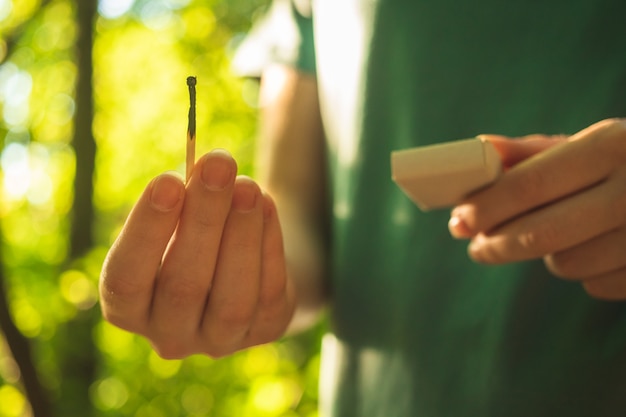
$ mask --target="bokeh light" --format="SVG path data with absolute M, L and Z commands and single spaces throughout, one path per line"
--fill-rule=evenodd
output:
M 101 16 L 108 19 L 114 19 L 122 16 L 127 13 L 132 7 L 134 3 L 134 0 L 100 0 L 98 10 Z

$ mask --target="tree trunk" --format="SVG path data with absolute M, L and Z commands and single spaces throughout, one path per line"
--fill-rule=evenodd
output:
M 76 59 L 78 70 L 78 78 L 76 86 L 73 146 L 76 160 L 74 186 L 74 197 L 69 246 L 69 265 L 73 265 L 94 246 L 93 227 L 95 222 L 93 198 L 96 146 L 92 130 L 94 112 L 92 79 L 93 75 L 93 66 L 92 55 L 94 26 L 97 8 L 97 0 L 75 0 L 76 18 L 79 32 L 76 45 Z M 92 330 L 99 316 L 95 308 L 79 312 L 76 317 L 63 328 L 58 329 L 57 340 L 60 347 L 59 351 L 63 356 L 60 360 L 62 379 L 60 396 L 56 403 L 58 415 L 87 417 L 94 414 L 91 403 L 89 390 L 96 376 L 96 350 L 93 343 Z
M 93 65 L 92 56 L 94 23 L 96 15 L 97 5 L 96 0 L 76 0 L 77 14 L 77 21 L 79 28 L 79 33 L 76 46 L 76 55 L 78 71 L 78 78 L 76 88 L 76 109 L 74 123 L 75 128 L 73 142 L 76 159 L 76 170 L 74 184 L 74 199 L 72 223 L 70 241 L 70 259 L 76 259 L 85 254 L 93 245 L 93 237 L 92 230 L 94 217 L 93 196 L 93 179 L 95 168 L 95 160 L 96 146 L 92 131 L 94 113 L 92 80 L 93 76 Z
M 12 355 L 20 371 L 22 384 L 28 401 L 32 409 L 33 417 L 52 417 L 52 412 L 48 395 L 41 383 L 32 356 L 30 342 L 19 330 L 12 319 L 8 299 L 6 280 L 3 267 L 0 267 L 0 326 Z M 0 265 L 2 265 L 2 251 L 0 251 Z

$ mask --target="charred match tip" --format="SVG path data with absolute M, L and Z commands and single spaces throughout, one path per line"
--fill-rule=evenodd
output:
M 187 85 L 190 86 L 195 86 L 196 84 L 196 77 L 192 76 L 188 76 L 190 77 L 187 77 Z

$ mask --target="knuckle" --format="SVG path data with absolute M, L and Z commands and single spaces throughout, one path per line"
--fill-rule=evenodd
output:
M 599 121 L 592 126 L 599 126 L 601 129 L 606 130 L 610 130 L 615 128 L 621 124 L 624 124 L 626 121 L 626 119 L 621 118 L 617 117 L 612 117 Z
M 607 205 L 609 219 L 613 219 L 620 225 L 626 224 L 626 186 L 619 180 L 620 188 L 616 194 Z M 626 178 L 626 174 L 622 177 Z
M 606 120 L 607 128 L 610 132 L 622 137 L 623 138 L 626 133 L 626 118 L 612 118 Z
M 486 247 L 482 246 L 478 247 L 474 245 L 470 244 L 467 249 L 467 254 L 474 262 L 482 264 L 492 262 L 499 257 L 495 254 L 491 247 Z
M 134 299 L 143 292 L 141 286 L 137 284 L 137 280 L 130 276 L 123 274 L 113 274 L 105 268 L 102 272 L 100 282 L 100 294 L 103 301 L 112 303 L 122 299 Z
M 243 328 L 247 328 L 251 322 L 254 316 L 254 309 L 252 308 L 239 305 L 234 306 L 226 306 L 218 309 L 215 313 L 215 318 L 224 328 L 236 331 Z
M 595 136 L 591 139 L 594 141 L 594 146 L 601 151 L 608 161 L 614 160 L 616 163 L 623 162 L 626 157 L 626 119 L 607 119 L 605 123 L 602 135 Z
M 131 289 L 121 282 L 102 281 L 100 287 L 100 308 L 103 319 L 115 326 L 125 330 L 141 334 L 148 319 L 141 312 L 134 309 L 129 309 L 129 305 L 135 305 L 134 301 L 143 292 L 134 287 Z
M 193 214 L 193 223 L 195 228 L 204 232 L 208 233 L 212 233 L 217 230 L 221 230 L 226 216 L 222 212 L 222 214 L 218 216 L 213 214 L 206 211 L 201 211 Z
M 190 306 L 205 302 L 207 290 L 203 285 L 193 281 L 184 279 L 179 279 L 181 280 L 166 281 L 166 284 L 162 286 L 163 295 L 167 301 L 168 305 L 173 307 L 186 308 Z
M 560 234 L 559 232 L 552 223 L 547 223 L 536 229 L 527 231 L 519 235 L 518 242 L 524 251 L 530 255 L 541 256 L 553 252 L 559 246 L 560 238 Z

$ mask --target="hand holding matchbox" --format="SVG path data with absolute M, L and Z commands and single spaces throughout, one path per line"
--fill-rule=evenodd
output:
M 500 157 L 491 143 L 479 138 L 473 138 L 446 143 L 395 151 L 391 153 L 392 178 L 408 197 L 423 211 L 454 206 L 471 193 L 495 181 L 501 173 L 502 169 Z

